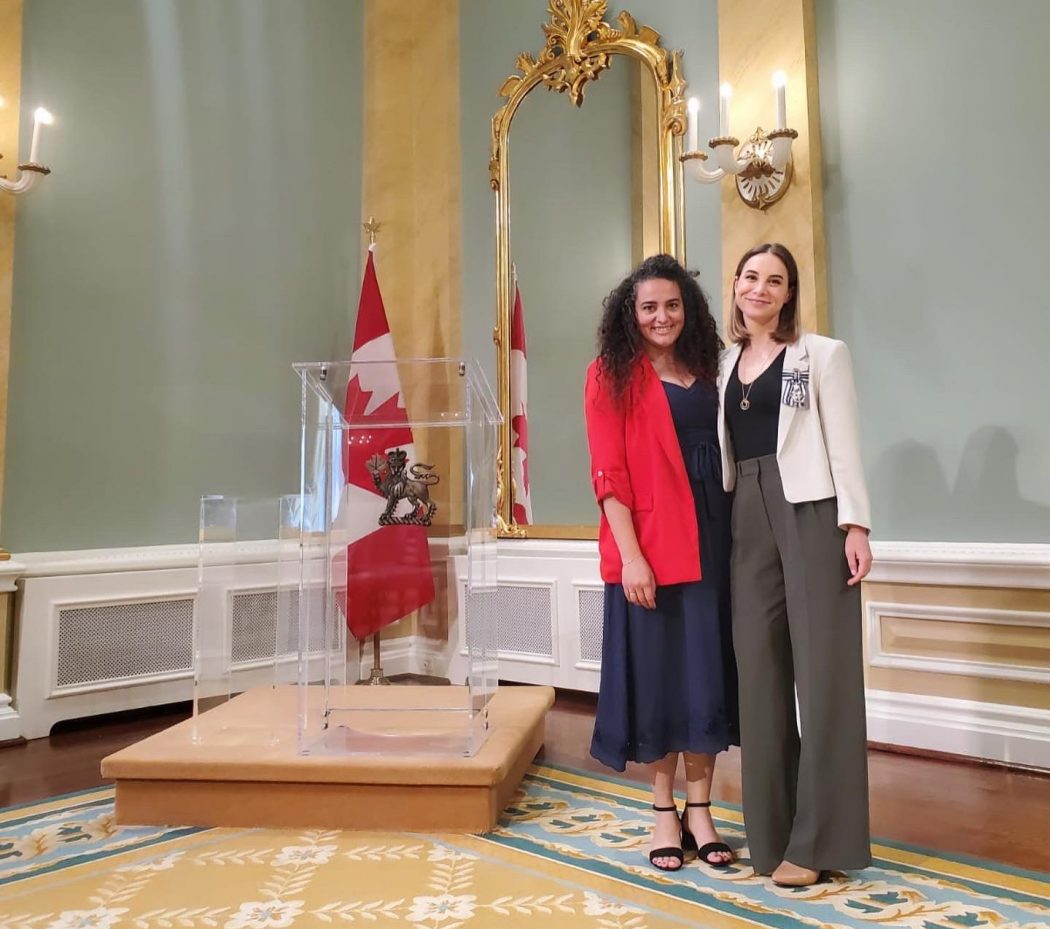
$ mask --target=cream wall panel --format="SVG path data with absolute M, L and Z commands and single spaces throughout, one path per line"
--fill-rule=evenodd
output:
M 365 11 L 365 84 L 362 219 L 374 216 L 381 225 L 374 261 L 398 358 L 457 357 L 461 354 L 461 163 L 459 133 L 459 0 L 432 0 L 426 7 L 425 27 L 421 26 L 418 0 L 367 0 Z M 419 460 L 450 460 L 450 473 L 460 473 L 463 467 L 457 450 L 427 449 L 426 442 L 444 442 L 448 436 L 435 434 L 416 440 Z M 448 516 L 454 523 L 462 518 L 455 505 Z M 441 397 L 428 397 L 423 403 L 442 404 Z
M 19 158 L 19 136 L 22 0 L 0 0 L 0 94 L 4 99 L 4 106 L 0 108 L 0 173 L 11 178 L 16 177 Z M 3 497 L 3 474 L 6 444 L 11 313 L 15 222 L 15 198 L 0 191 L 0 505 Z M 13 672 L 12 653 L 14 626 L 10 595 L 4 592 L 0 597 L 0 727 L 9 709 Z M 0 560 L 7 560 L 10 556 L 0 544 Z M 0 729 L 0 741 L 11 736 Z
M 787 121 L 799 134 L 792 147 L 795 174 L 786 195 L 766 211 L 753 210 L 740 199 L 733 179 L 722 180 L 723 282 L 728 296 L 738 258 L 756 243 L 779 240 L 791 250 L 799 265 L 801 318 L 807 331 L 827 332 L 826 277 L 819 107 L 813 0 L 719 0 L 718 14 L 720 82 L 730 82 L 734 92 L 730 109 L 730 134 L 745 142 L 760 125 L 766 131 L 776 127 L 772 72 L 783 69 L 787 76 Z M 724 316 L 728 319 L 733 305 L 727 295 Z
M 381 224 L 375 260 L 394 341 L 401 357 L 458 355 L 460 348 L 460 181 L 458 31 L 458 0 L 435 0 L 427 5 L 426 28 L 420 26 L 417 0 L 368 0 L 365 19 L 365 134 L 362 218 L 374 215 Z
M 22 25 L 22 0 L 0 0 L 0 95 L 5 100 L 0 112 L 0 174 L 15 178 L 19 161 L 19 129 Z M 15 198 L 0 191 L 0 504 L 3 497 L 3 479 L 6 443 L 10 338 L 15 222 Z M 0 690 L 5 681 L 3 667 L 0 665 Z M 6 558 L 8 553 L 0 546 L 0 558 Z M 0 636 L 6 631 L 0 623 Z
M 903 657 L 928 658 L 942 661 L 981 662 L 990 667 L 1001 667 L 1005 675 L 1021 669 L 1050 669 L 1050 652 L 1045 648 L 1046 629 L 1050 627 L 1050 614 L 1003 611 L 950 610 L 940 607 L 927 611 L 924 618 L 921 610 L 905 605 L 883 605 L 886 610 L 878 614 L 878 628 L 883 654 Z M 1045 677 L 1050 682 L 1050 672 Z
M 979 587 L 865 583 L 864 610 L 867 626 L 867 687 L 877 691 L 976 701 L 1007 706 L 1050 709 L 1050 693 L 1045 685 L 1050 675 L 1050 590 Z M 896 633 L 897 641 L 886 637 Z

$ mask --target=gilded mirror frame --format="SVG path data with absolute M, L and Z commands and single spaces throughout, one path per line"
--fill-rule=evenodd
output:
M 677 150 L 685 130 L 684 81 L 681 77 L 681 52 L 661 48 L 659 33 L 647 26 L 639 26 L 628 12 L 620 12 L 616 26 L 604 21 L 608 0 L 549 0 L 550 21 L 542 25 L 547 41 L 537 58 L 525 51 L 516 58 L 518 72 L 506 78 L 498 93 L 507 101 L 493 116 L 491 133 L 490 184 L 496 195 L 497 321 L 493 336 L 497 354 L 497 393 L 502 419 L 497 456 L 497 531 L 501 538 L 597 538 L 597 526 L 519 525 L 513 520 L 512 431 L 510 369 L 510 340 L 513 288 L 513 273 L 510 243 L 509 133 L 515 112 L 528 94 L 539 87 L 566 95 L 575 106 L 582 106 L 587 85 L 610 67 L 612 55 L 626 56 L 638 62 L 652 77 L 653 99 L 641 101 L 643 109 L 653 108 L 657 133 L 657 236 L 659 250 L 684 260 L 684 199 L 681 168 Z

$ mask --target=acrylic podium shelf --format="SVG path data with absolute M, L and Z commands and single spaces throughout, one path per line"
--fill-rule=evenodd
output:
M 496 688 L 492 605 L 496 586 L 495 516 L 496 434 L 499 417 L 485 380 L 471 363 L 444 359 L 396 363 L 358 362 L 298 366 L 302 390 L 302 487 L 299 495 L 255 502 L 211 496 L 202 503 L 200 592 L 196 620 L 194 718 L 104 759 L 103 774 L 117 780 L 117 821 L 123 823 L 216 826 L 281 826 L 474 832 L 491 829 L 543 741 L 544 717 L 554 698 L 550 687 Z M 381 609 L 400 610 L 414 598 L 422 605 L 380 631 L 383 670 L 391 686 L 356 686 L 373 671 L 372 635 L 348 636 L 347 626 L 379 622 Z M 247 590 L 254 591 L 251 611 L 230 607 Z

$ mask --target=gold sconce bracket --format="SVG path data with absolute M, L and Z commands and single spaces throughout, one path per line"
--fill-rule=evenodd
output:
M 746 205 L 763 211 L 783 197 L 790 185 L 793 175 L 793 160 L 790 156 L 782 168 L 775 167 L 772 158 L 773 136 L 794 139 L 798 133 L 794 130 L 781 130 L 775 133 L 765 133 L 760 126 L 740 149 L 739 158 L 747 164 L 736 177 L 737 193 Z

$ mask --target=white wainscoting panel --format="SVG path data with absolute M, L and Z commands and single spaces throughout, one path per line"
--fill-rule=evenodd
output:
M 19 645 L 15 699 L 0 693 L 0 738 L 43 736 L 60 720 L 191 699 L 193 677 L 188 663 L 192 604 L 197 592 L 197 546 L 158 546 L 136 549 L 17 555 L 17 571 L 0 571 L 0 583 L 18 576 Z M 603 590 L 595 541 L 501 540 L 498 546 L 498 590 L 476 595 L 494 598 L 485 608 L 498 616 L 495 633 L 501 679 L 596 692 L 600 670 Z M 873 740 L 1050 768 L 1050 714 L 1040 710 L 900 693 L 868 691 L 869 734 Z M 934 585 L 1050 588 L 1050 546 L 968 545 L 875 542 L 872 581 Z M 262 619 L 272 614 L 274 546 L 259 542 L 228 589 L 219 592 L 232 616 L 234 669 L 247 684 L 253 674 L 272 675 L 264 658 L 273 631 Z M 384 640 L 383 664 L 387 673 L 433 673 L 463 680 L 468 632 L 454 617 L 453 641 L 432 646 L 424 640 Z M 930 667 L 931 659 L 888 655 L 876 639 L 879 610 L 927 610 L 938 619 L 988 622 L 989 611 L 871 604 L 865 621 L 874 661 L 924 661 L 922 669 L 959 673 L 960 668 Z M 458 560 L 460 597 L 465 597 L 462 557 Z M 1001 621 L 1016 622 L 1020 617 L 1002 610 Z M 965 670 L 986 675 L 988 668 L 967 665 Z M 1047 616 L 1028 614 L 1033 622 L 1045 623 Z M 1043 669 L 1033 668 L 1018 673 L 1044 675 Z M 367 646 L 364 667 L 371 665 Z
M 586 541 L 539 540 L 500 540 L 498 548 L 498 568 L 501 608 L 497 610 L 497 635 L 500 678 L 505 680 L 596 692 L 598 685 L 600 646 L 600 600 L 598 605 L 597 654 L 593 634 L 595 619 L 592 603 L 581 598 L 581 591 L 600 592 L 604 589 L 599 576 L 596 542 Z M 523 637 L 523 628 L 528 630 L 529 649 L 519 650 L 512 646 Z M 543 596 L 534 593 L 526 599 L 525 590 L 544 591 Z M 516 608 L 502 608 L 505 596 Z M 585 606 L 590 612 L 580 615 Z
M 192 699 L 192 625 L 197 576 L 196 567 L 163 570 L 29 577 L 22 584 L 15 703 L 20 719 L 21 735 L 28 739 L 46 736 L 57 721 Z

